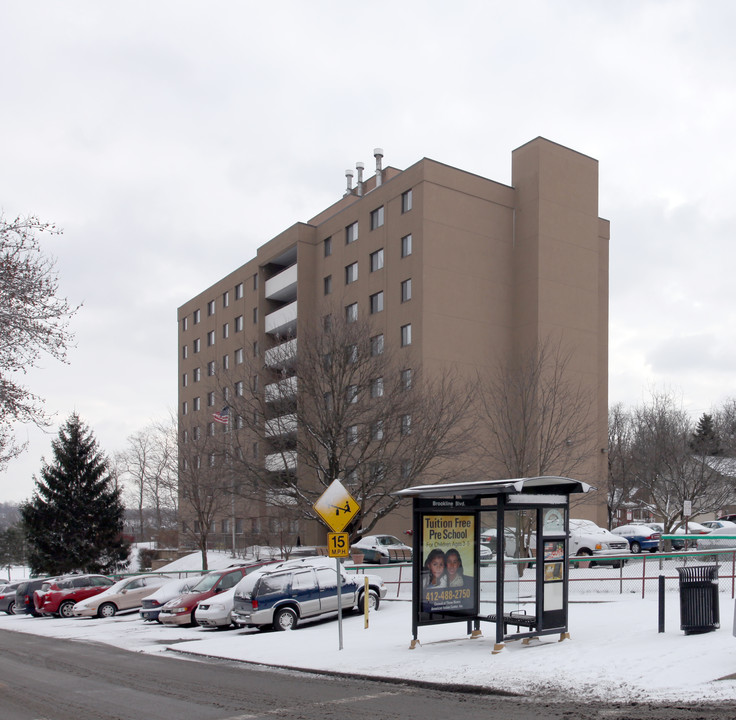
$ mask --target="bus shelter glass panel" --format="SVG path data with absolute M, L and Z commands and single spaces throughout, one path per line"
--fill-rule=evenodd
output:
M 504 515 L 503 559 L 504 565 L 504 614 L 510 613 L 536 616 L 536 555 L 537 516 L 536 509 L 519 509 L 517 510 L 505 510 Z

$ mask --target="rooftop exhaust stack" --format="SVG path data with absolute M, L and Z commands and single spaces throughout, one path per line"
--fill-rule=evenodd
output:
M 364 163 L 360 162 L 356 162 L 357 178 L 357 192 L 358 196 L 363 196 L 363 177 Z
M 352 182 L 354 174 L 352 169 L 346 169 L 345 174 L 347 181 L 347 186 L 345 195 L 352 194 L 353 190 L 352 186 Z
M 376 162 L 376 187 L 379 187 L 382 183 L 382 160 L 384 152 L 382 148 L 375 148 L 373 152 Z

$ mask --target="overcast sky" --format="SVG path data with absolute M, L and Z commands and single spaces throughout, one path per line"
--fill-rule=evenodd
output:
M 29 451 L 0 475 L 0 501 L 26 499 L 59 426 L 75 409 L 94 431 L 105 453 L 123 449 L 127 436 L 175 410 L 177 383 L 176 307 L 252 257 L 257 247 L 295 222 L 307 220 L 343 195 L 346 169 L 361 161 L 373 168 L 372 148 L 384 147 L 384 163 L 403 169 L 425 156 L 510 185 L 511 151 L 539 135 L 596 158 L 600 164 L 600 215 L 610 220 L 610 401 L 637 405 L 655 388 L 674 391 L 694 417 L 736 394 L 733 277 L 736 255 L 736 43 L 736 2 L 654 1 L 457 2 L 373 0 L 369 2 L 200 2 L 177 0 L 134 2 L 0 0 L 0 208 L 7 218 L 33 213 L 64 228 L 64 235 L 43 242 L 56 258 L 62 291 L 72 303 L 85 304 L 71 324 L 77 340 L 66 367 L 47 359 L 26 377 L 29 388 L 44 396 L 57 421 L 50 435 L 20 426 L 19 437 L 30 441 Z

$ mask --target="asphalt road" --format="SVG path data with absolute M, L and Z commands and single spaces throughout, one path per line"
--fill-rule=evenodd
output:
M 0 631 L 0 719 L 7 720 L 264 720 L 275 718 L 306 720 L 352 720 L 398 718 L 402 720 L 558 720 L 734 720 L 734 705 L 686 706 L 667 707 L 644 704 L 597 705 L 512 697 L 361 679 L 263 669 L 240 663 L 189 658 L 169 652 L 154 654 L 135 653 L 100 644 L 67 641 L 8 631 Z

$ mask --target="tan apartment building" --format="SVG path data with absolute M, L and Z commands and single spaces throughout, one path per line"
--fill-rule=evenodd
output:
M 540 137 L 513 151 L 511 187 L 426 158 L 403 170 L 383 166 L 382 151 L 376 150 L 376 171 L 366 179 L 359 163 L 341 199 L 305 223 L 296 223 L 258 249 L 257 256 L 182 305 L 178 310 L 180 451 L 196 436 L 237 431 L 235 418 L 227 425 L 214 419 L 244 383 L 263 383 L 264 389 L 289 386 L 289 365 L 298 355 L 298 339 L 305 326 L 337 306 L 348 316 L 369 317 L 382 342 L 407 355 L 406 368 L 417 362 L 428 372 L 450 365 L 471 379 L 489 372 L 497 358 L 513 358 L 553 336 L 572 349 L 570 371 L 592 396 L 593 446 L 577 477 L 604 490 L 574 514 L 606 525 L 605 488 L 607 465 L 608 251 L 609 223 L 598 216 L 598 161 Z M 324 543 L 323 527 L 293 519 L 286 529 L 271 518 L 268 506 L 231 497 L 211 519 L 211 543 L 246 545 L 277 531 L 293 533 L 304 543 Z M 277 472 L 299 472 L 298 454 L 253 445 L 253 452 L 267 469 Z M 398 535 L 411 526 L 406 512 L 397 511 L 375 528 Z M 185 498 L 180 496 L 180 527 L 191 530 L 196 523 Z M 254 368 L 253 357 L 260 361 L 261 378 L 245 376 L 245 368 Z M 232 380 L 230 389 L 222 386 L 223 372 Z M 195 462 L 183 451 L 180 462 Z

